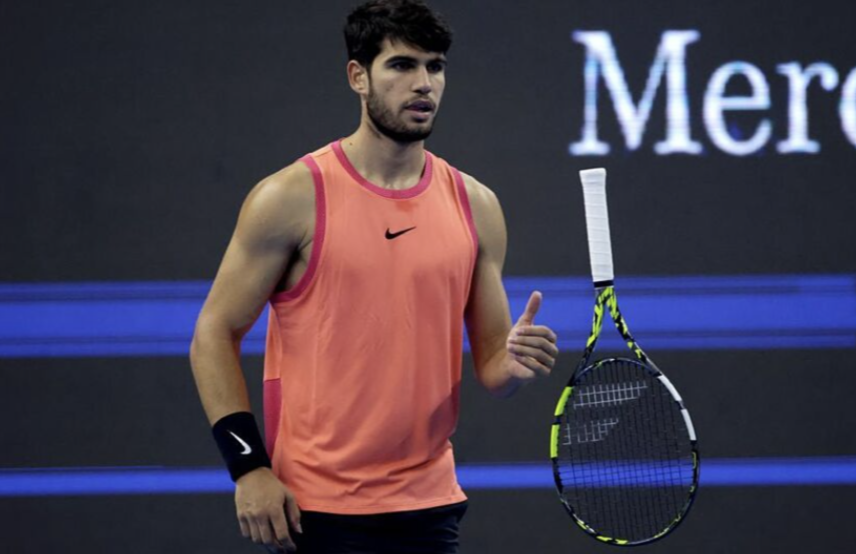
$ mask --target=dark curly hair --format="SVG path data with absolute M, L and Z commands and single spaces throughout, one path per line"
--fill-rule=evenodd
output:
M 355 8 L 348 16 L 344 31 L 349 60 L 355 60 L 365 67 L 369 67 L 380 51 L 382 42 L 386 39 L 403 42 L 429 52 L 446 53 L 452 45 L 452 31 L 441 15 L 434 12 L 420 0 L 372 0 Z

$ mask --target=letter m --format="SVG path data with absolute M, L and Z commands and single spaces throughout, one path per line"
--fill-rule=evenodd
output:
M 655 59 L 650 69 L 645 89 L 638 104 L 634 104 L 621 66 L 618 61 L 610 33 L 602 31 L 577 31 L 572 34 L 573 40 L 586 46 L 584 123 L 581 140 L 570 145 L 569 150 L 572 155 L 607 155 L 611 149 L 608 143 L 598 140 L 598 80 L 601 75 L 611 97 L 616 114 L 624 135 L 627 149 L 631 151 L 639 149 L 659 85 L 665 73 L 667 85 L 666 114 L 667 118 L 666 139 L 653 146 L 658 154 L 686 153 L 695 154 L 701 153 L 702 145 L 690 138 L 689 110 L 686 89 L 685 51 L 688 44 L 699 40 L 700 32 L 693 30 L 682 31 L 665 31 L 662 35 Z

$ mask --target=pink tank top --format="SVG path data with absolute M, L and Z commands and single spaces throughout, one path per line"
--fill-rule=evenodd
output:
M 477 237 L 461 173 L 427 151 L 423 176 L 416 186 L 403 190 L 382 189 L 363 178 L 348 160 L 338 141 L 302 158 L 313 174 L 316 196 L 316 227 L 308 271 L 293 288 L 272 296 L 264 367 L 265 429 L 274 472 L 294 493 L 301 509 L 344 514 L 366 514 L 421 509 L 463 501 L 466 497 L 456 481 L 451 436 L 455 430 L 459 412 L 464 315 L 477 252 Z

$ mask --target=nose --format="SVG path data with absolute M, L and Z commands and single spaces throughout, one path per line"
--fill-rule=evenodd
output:
M 431 92 L 432 88 L 429 72 L 425 66 L 420 66 L 417 71 L 414 84 L 414 91 L 423 94 L 427 94 Z

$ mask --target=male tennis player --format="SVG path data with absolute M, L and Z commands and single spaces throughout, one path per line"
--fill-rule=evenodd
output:
M 236 488 L 237 515 L 242 534 L 273 552 L 330 553 L 455 553 L 458 547 L 458 525 L 467 501 L 456 480 L 450 439 L 458 419 L 464 318 L 467 325 L 478 380 L 492 393 L 505 397 L 532 379 L 549 375 L 558 353 L 554 332 L 533 322 L 542 298 L 536 291 L 513 327 L 501 275 L 506 249 L 506 230 L 500 205 L 491 190 L 424 149 L 444 94 L 446 57 L 452 34 L 444 21 L 417 0 L 375 0 L 353 10 L 345 26 L 348 83 L 361 100 L 361 125 L 351 136 L 326 145 L 259 183 L 248 196 L 211 291 L 198 320 L 190 357 L 201 399 Z M 252 415 L 239 359 L 241 340 L 268 302 L 271 306 L 266 347 L 264 386 L 266 445 Z

